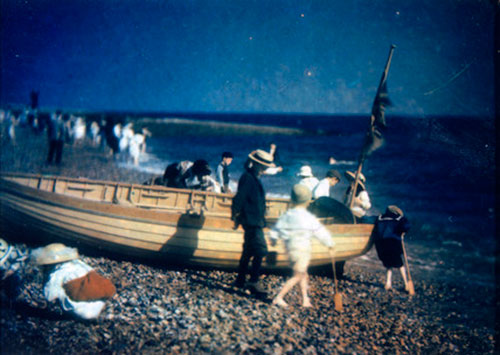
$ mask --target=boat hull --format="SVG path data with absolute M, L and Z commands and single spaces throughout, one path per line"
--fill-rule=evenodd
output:
M 232 196 L 226 195 L 170 189 L 159 187 L 147 187 L 89 180 L 17 174 L 3 174 L 0 181 L 0 212 L 2 235 L 49 241 L 59 241 L 79 247 L 94 248 L 120 255 L 159 259 L 169 262 L 197 266 L 236 269 L 242 252 L 243 234 L 241 227 L 234 230 L 229 211 Z M 370 234 L 373 226 L 366 224 L 326 224 L 336 244 L 336 260 L 346 260 L 365 254 L 371 246 Z M 283 242 L 272 247 L 269 242 L 269 254 L 264 261 L 264 268 L 271 270 L 289 268 L 289 262 Z M 328 248 L 313 240 L 311 267 L 329 265 L 331 261 Z M 270 225 L 287 209 L 288 201 L 281 199 L 268 200 L 269 210 L 275 213 L 268 216 Z M 148 196 L 161 196 L 160 201 L 175 200 L 179 203 L 169 205 L 147 200 Z M 130 196 L 142 195 L 142 204 Z M 196 201 L 204 201 L 201 206 L 196 206 Z

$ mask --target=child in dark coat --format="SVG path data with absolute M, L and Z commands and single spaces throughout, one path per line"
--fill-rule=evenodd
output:
M 402 210 L 396 206 L 392 205 L 387 207 L 386 212 L 378 217 L 372 233 L 377 253 L 379 258 L 387 269 L 387 277 L 385 287 L 386 291 L 392 288 L 392 268 L 399 268 L 401 274 L 405 285 L 405 290 L 408 291 L 408 284 L 406 276 L 406 272 L 402 258 L 403 253 L 402 238 L 403 234 L 409 230 L 410 226 L 408 219 L 404 215 Z

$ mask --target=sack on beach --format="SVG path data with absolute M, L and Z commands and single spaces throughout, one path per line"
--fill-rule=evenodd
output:
M 69 298 L 75 301 L 91 301 L 110 298 L 115 294 L 116 290 L 115 286 L 113 285 L 111 281 L 97 273 L 96 271 L 92 270 L 87 274 L 79 278 L 70 281 L 64 284 L 63 286 Z

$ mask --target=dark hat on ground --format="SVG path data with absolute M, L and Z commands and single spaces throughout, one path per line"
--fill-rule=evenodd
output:
M 329 178 L 337 178 L 340 183 L 341 180 L 341 175 L 338 171 L 334 169 L 331 169 L 327 172 L 326 177 Z
M 248 155 L 249 158 L 253 161 L 264 166 L 271 167 L 275 167 L 275 165 L 273 162 L 273 156 L 269 153 L 265 151 L 261 150 L 255 150 Z
M 223 152 L 222 154 L 222 158 L 234 158 L 233 154 L 230 152 Z
M 302 184 L 297 184 L 293 186 L 291 194 L 291 199 L 293 203 L 298 204 L 303 204 L 311 200 L 312 196 L 311 190 L 309 188 Z

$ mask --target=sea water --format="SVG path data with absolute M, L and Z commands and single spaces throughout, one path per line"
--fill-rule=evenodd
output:
M 373 216 L 383 213 L 388 205 L 395 204 L 401 207 L 413 225 L 408 237 L 412 242 L 428 243 L 434 249 L 473 254 L 482 259 L 492 258 L 495 246 L 494 229 L 494 192 L 495 186 L 494 165 L 495 140 L 492 119 L 454 117 L 426 118 L 396 117 L 388 116 L 384 145 L 365 160 L 361 170 L 367 179 L 366 185 L 373 207 L 368 213 Z M 147 154 L 141 158 L 139 169 L 161 175 L 168 164 L 184 160 L 206 159 L 215 172 L 223 151 L 231 151 L 235 156 L 229 169 L 233 188 L 243 171 L 243 166 L 249 153 L 256 149 L 269 150 L 270 142 L 277 145 L 283 172 L 275 175 L 262 177 L 264 188 L 269 196 L 289 197 L 291 188 L 299 179 L 296 175 L 302 165 L 309 165 L 317 178 L 322 179 L 330 168 L 338 169 L 343 176 L 345 171 L 355 171 L 369 121 L 368 117 L 342 117 L 283 115 L 210 115 L 210 120 L 239 122 L 291 127 L 304 129 L 307 133 L 303 135 L 271 135 L 267 134 L 245 135 L 232 134 L 222 135 L 191 135 L 188 130 L 182 135 L 154 136 L 148 139 Z M 333 197 L 342 201 L 348 182 L 344 179 L 331 190 Z M 336 158 L 336 164 L 329 165 L 329 156 Z

